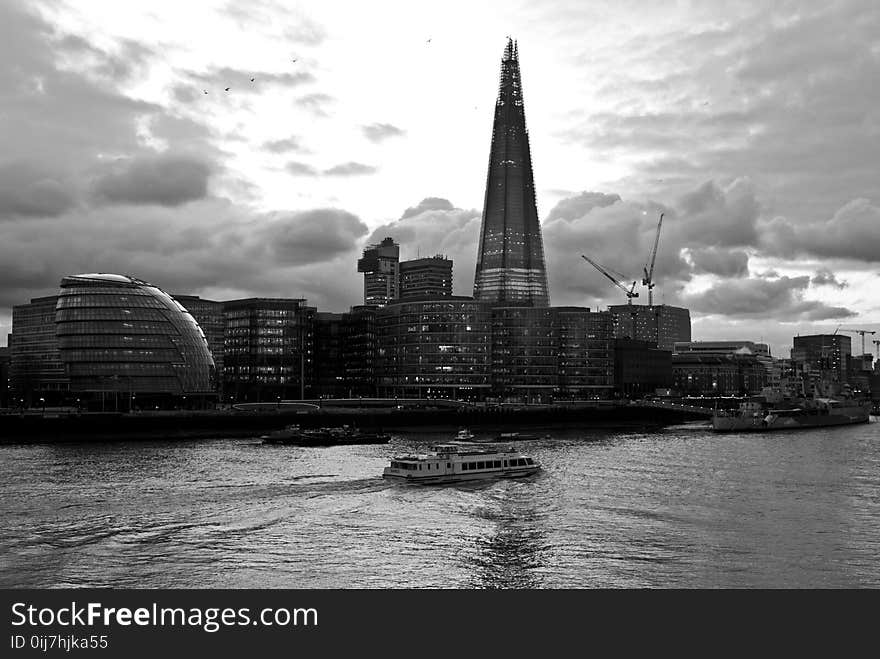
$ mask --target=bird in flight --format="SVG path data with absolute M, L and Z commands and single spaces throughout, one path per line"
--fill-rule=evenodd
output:
M 252 82 L 256 81 L 255 80 L 255 78 L 253 77 L 249 80 Z
M 432 39 L 430 38 L 428 39 L 427 39 L 426 43 L 431 43 Z
M 296 59 L 292 59 L 292 63 L 293 61 L 294 63 L 298 60 Z
M 208 94 L 208 91 L 207 90 L 203 90 L 204 94 Z
M 224 91 L 228 92 L 229 90 L 230 92 L 230 87 L 226 87 Z

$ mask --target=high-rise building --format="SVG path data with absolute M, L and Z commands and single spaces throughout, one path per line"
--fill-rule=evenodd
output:
M 813 380 L 819 382 L 843 384 L 848 383 L 848 363 L 851 352 L 851 337 L 841 334 L 826 334 L 824 335 L 813 335 L 797 336 L 793 338 L 793 346 L 791 352 L 791 360 L 801 365 L 801 369 Z
M 525 116 L 517 44 L 509 39 L 502 59 L 499 91 L 496 102 L 485 197 L 475 274 L 474 297 L 478 300 L 495 304 L 545 307 L 549 305 L 549 294 L 541 232 L 536 205 L 534 179 Z
M 691 342 L 691 323 L 689 309 L 662 305 L 642 305 L 628 304 L 608 306 L 613 318 L 614 332 L 616 338 L 626 338 L 642 341 L 648 341 L 662 350 L 673 351 L 675 342 Z
M 236 402 L 275 402 L 281 399 L 298 399 L 310 393 L 307 384 L 313 380 L 314 330 L 315 307 L 306 306 L 305 299 L 267 298 L 250 298 L 223 302 L 226 321 L 224 363 L 224 394 Z
M 399 298 L 399 246 L 391 237 L 387 237 L 380 242 L 366 247 L 363 252 L 362 258 L 358 260 L 358 271 L 364 274 L 364 304 L 383 306 L 392 300 Z
M 30 304 L 13 305 L 12 332 L 9 336 L 10 362 L 10 383 L 11 395 L 17 405 L 32 406 L 38 404 L 41 398 L 49 405 L 62 403 L 71 385 L 60 357 L 55 325 L 57 296 L 53 295 L 31 299 Z
M 440 254 L 431 257 L 421 258 L 400 262 L 400 288 L 399 295 L 400 299 L 409 299 L 419 297 L 440 297 L 452 295 L 452 271 L 453 261 Z
M 9 384 L 9 370 L 11 359 L 10 351 L 8 347 L 0 347 L 0 407 L 6 407 L 10 405 Z

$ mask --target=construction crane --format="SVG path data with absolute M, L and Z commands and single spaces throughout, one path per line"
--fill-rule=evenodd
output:
M 642 284 L 648 287 L 648 305 L 653 307 L 653 289 L 655 285 L 653 278 L 654 267 L 656 258 L 664 213 L 661 213 L 659 219 L 652 251 L 650 258 L 650 264 L 646 264 L 644 268 L 644 276 L 642 280 Z
M 632 298 L 639 297 L 638 293 L 633 291 L 637 282 L 634 280 L 629 288 L 629 290 L 623 282 L 627 278 L 623 275 L 600 265 L 595 261 L 585 255 L 582 255 L 583 258 L 625 293 L 627 298 L 628 304 L 632 304 Z
M 841 331 L 859 334 L 861 337 L 861 355 L 867 354 L 865 352 L 865 335 L 868 334 L 873 335 L 877 332 L 873 330 L 855 329 L 839 329 Z

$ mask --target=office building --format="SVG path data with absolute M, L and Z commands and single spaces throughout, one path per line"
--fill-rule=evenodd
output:
M 421 258 L 400 262 L 400 279 L 399 298 L 403 300 L 415 298 L 451 296 L 453 292 L 452 281 L 452 270 L 453 262 L 439 254 L 432 257 Z
M 300 399 L 311 395 L 309 384 L 313 379 L 314 355 L 314 323 L 316 308 L 307 306 L 305 299 L 269 298 L 250 298 L 223 302 L 225 319 L 224 392 L 228 402 L 275 402 L 285 399 Z
M 793 338 L 793 346 L 791 352 L 791 359 L 799 364 L 801 369 L 812 384 L 821 386 L 825 384 L 834 389 L 848 383 L 848 373 L 849 360 L 852 353 L 851 346 L 851 337 L 843 334 L 801 335 Z
M 474 287 L 474 298 L 480 301 L 507 306 L 521 305 L 544 307 L 549 306 L 549 292 L 542 239 L 535 198 L 535 188 L 525 115 L 517 44 L 509 39 L 502 59 L 500 84 L 495 109 L 485 196 L 477 258 Z
M 10 381 L 9 383 L 11 356 L 10 351 L 8 347 L 0 347 L 0 407 L 6 407 L 11 405 Z
M 389 304 L 377 312 L 378 347 L 375 361 L 380 396 L 407 398 L 445 398 L 465 400 L 484 400 L 491 387 L 490 356 L 491 317 L 488 305 L 465 297 L 446 297 L 435 299 L 400 301 Z
M 659 389 L 668 389 L 673 386 L 672 353 L 657 347 L 651 342 L 624 338 L 614 340 L 614 385 L 616 393 L 629 398 L 640 398 L 654 393 Z
M 399 246 L 392 238 L 387 237 L 380 242 L 369 246 L 364 249 L 362 257 L 358 261 L 358 271 L 364 274 L 364 304 L 382 306 L 399 297 L 400 272 L 399 265 Z
M 67 400 L 70 382 L 60 357 L 55 325 L 57 296 L 53 295 L 31 299 L 30 303 L 13 306 L 12 321 L 12 332 L 9 336 L 10 368 L 9 375 L 11 397 L 15 399 L 16 406 L 30 407 L 43 404 L 58 405 Z
M 60 359 L 70 383 L 71 393 L 97 404 L 99 394 L 102 409 L 107 410 L 111 393 L 113 398 L 113 409 L 120 411 L 140 407 L 171 406 L 199 407 L 213 401 L 215 368 L 204 334 L 192 315 L 169 295 L 153 285 L 129 276 L 99 273 L 63 277 L 54 320 Z
M 378 331 L 377 322 L 378 306 L 356 306 L 343 316 L 342 325 L 342 354 L 344 378 L 343 395 L 350 398 L 355 396 L 374 397 L 378 394 L 378 374 L 376 362 L 378 351 Z
M 615 338 L 625 338 L 650 342 L 662 350 L 673 351 L 675 342 L 691 342 L 691 323 L 689 309 L 660 305 L 649 306 L 645 305 L 626 304 L 624 305 L 613 305 L 609 307 L 613 320 Z

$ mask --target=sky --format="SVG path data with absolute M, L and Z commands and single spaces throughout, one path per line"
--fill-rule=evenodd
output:
M 400 243 L 402 259 L 442 252 L 454 260 L 455 293 L 471 295 L 501 55 L 509 35 L 517 41 L 552 303 L 600 308 L 625 302 L 624 294 L 582 259 L 583 253 L 639 282 L 650 254 L 660 213 L 664 216 L 655 271 L 655 302 L 689 307 L 695 339 L 742 339 L 768 342 L 777 356 L 787 356 L 793 335 L 861 328 L 880 330 L 880 84 L 880 5 L 868 0 L 785 1 L 534 0 L 418 2 L 139 1 L 21 2 L 0 2 L 0 346 L 11 329 L 11 306 L 56 291 L 61 276 L 84 272 L 129 273 L 171 292 L 222 300 L 253 296 L 303 297 L 323 311 L 343 311 L 363 298 L 356 260 L 365 245 L 389 235 Z

